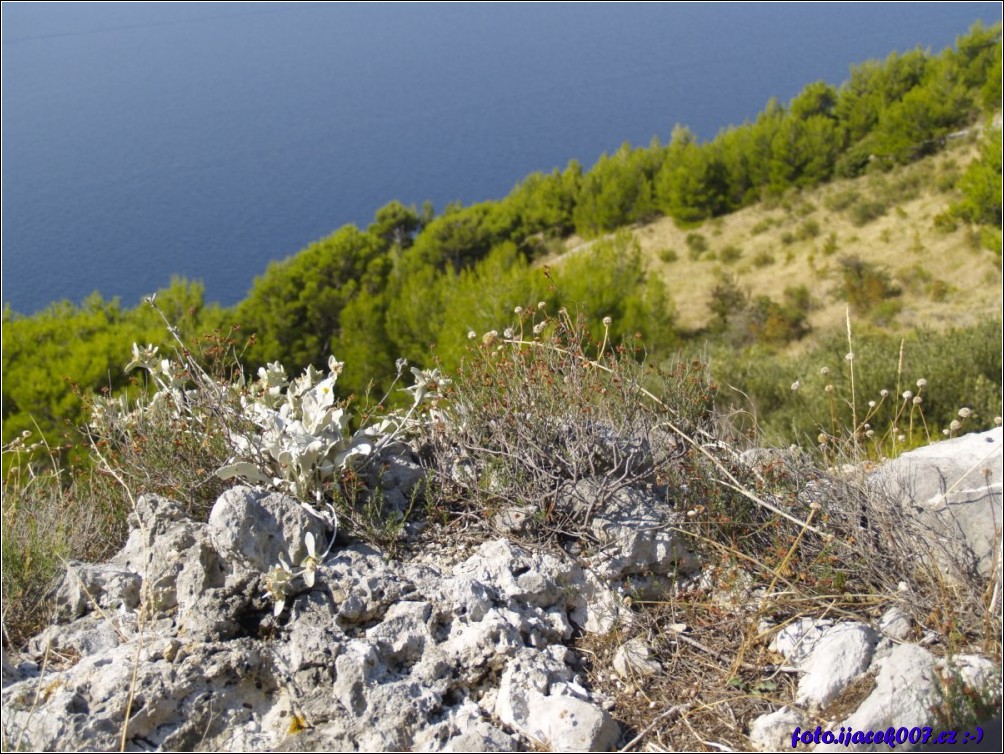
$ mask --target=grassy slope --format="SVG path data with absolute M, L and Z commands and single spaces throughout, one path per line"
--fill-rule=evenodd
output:
M 819 305 L 809 317 L 814 334 L 843 325 L 845 303 L 838 294 L 840 256 L 853 255 L 886 268 L 902 289 L 902 309 L 890 326 L 896 329 L 969 324 L 1001 310 L 1001 273 L 992 254 L 979 246 L 978 234 L 963 225 L 948 233 L 935 227 L 933 219 L 959 197 L 950 186 L 976 154 L 975 140 L 969 137 L 957 140 L 939 154 L 891 172 L 838 181 L 774 201 L 763 202 L 695 228 L 680 229 L 669 217 L 633 229 L 651 271 L 664 276 L 677 312 L 679 326 L 686 331 L 698 331 L 710 323 L 709 302 L 712 289 L 722 272 L 737 275 L 740 286 L 754 295 L 768 295 L 780 302 L 786 286 L 806 285 Z M 852 191 L 863 200 L 877 200 L 887 205 L 885 215 L 860 226 L 853 224 L 850 209 L 837 210 L 828 208 Z M 708 249 L 697 261 L 690 257 L 685 239 L 688 233 L 699 233 L 707 239 Z M 725 264 L 717 256 L 729 244 L 743 250 L 741 259 Z M 799 228 L 812 220 L 819 227 L 819 236 L 799 238 Z M 762 252 L 773 256 L 774 262 L 758 267 L 753 261 Z M 828 255 L 824 248 L 831 233 L 835 235 L 836 251 Z M 566 243 L 566 255 L 583 244 L 575 236 Z M 813 343 L 813 334 L 790 347 L 798 350 Z M 660 255 L 666 250 L 674 250 L 678 258 L 667 263 Z M 941 300 L 932 294 L 941 283 L 948 287 Z M 784 243 L 784 234 L 794 235 L 796 240 Z

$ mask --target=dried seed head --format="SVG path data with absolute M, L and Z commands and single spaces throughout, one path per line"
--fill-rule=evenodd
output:
M 884 399 L 888 397 L 890 392 L 886 389 L 882 389 L 880 392 L 880 397 Z
M 958 431 L 962 426 L 960 421 L 956 420 L 952 420 L 950 423 L 949 428 L 952 431 Z
M 792 391 L 797 391 L 800 387 L 800 383 L 796 379 L 796 381 L 792 383 L 791 388 Z
M 971 409 L 967 407 L 962 407 L 958 412 L 958 416 L 962 418 L 962 419 L 966 419 L 970 417 L 972 413 Z
M 918 388 L 922 389 L 927 386 L 927 380 L 923 378 L 921 378 L 917 380 L 916 384 Z
M 846 361 L 850 362 L 854 360 L 854 352 L 850 352 L 846 354 L 845 359 Z
M 517 316 L 518 315 L 522 314 L 523 310 L 524 309 L 520 306 L 516 306 L 518 307 L 515 307 L 514 312 Z
M 828 375 L 830 371 L 828 367 L 825 366 L 820 369 L 820 374 L 824 376 Z
M 467 335 L 468 339 L 474 339 L 478 336 L 477 335 L 475 331 L 471 330 L 470 332 L 469 330 Z
M 824 391 L 827 393 L 833 393 L 834 391 L 834 387 L 832 384 L 828 384 L 824 387 Z
M 542 310 L 546 308 L 546 302 L 544 301 L 539 301 L 537 305 L 538 310 Z
M 902 397 L 905 401 L 909 401 L 913 396 L 913 395 L 912 391 L 908 390 L 907 390 L 902 393 Z
M 612 323 L 612 321 L 611 317 L 607 316 L 603 318 L 602 322 L 605 327 L 609 327 Z

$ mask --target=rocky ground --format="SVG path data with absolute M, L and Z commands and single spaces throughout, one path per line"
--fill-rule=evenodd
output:
M 714 599 L 706 555 L 682 530 L 687 514 L 639 490 L 625 489 L 591 518 L 590 534 L 599 545 L 582 558 L 496 536 L 481 541 L 423 533 L 427 544 L 395 558 L 371 545 L 334 539 L 330 524 L 290 497 L 239 486 L 220 496 L 207 523 L 188 518 L 178 503 L 151 494 L 138 499 L 127 544 L 108 564 L 70 563 L 57 595 L 57 620 L 18 654 L 4 654 L 2 703 L 5 748 L 44 750 L 349 750 L 490 751 L 662 749 L 659 727 L 694 710 L 698 694 L 649 702 L 648 727 L 624 709 L 627 688 L 659 687 L 660 677 L 672 672 L 658 650 L 667 636 L 625 630 L 639 622 L 639 604 L 657 595 L 703 588 Z M 839 612 L 760 621 L 762 678 L 790 678 L 753 719 L 738 720 L 732 745 L 719 744 L 695 731 L 707 748 L 791 749 L 795 728 L 811 733 L 797 748 L 888 749 L 886 744 L 827 745 L 812 738 L 815 731 L 870 730 L 939 728 L 941 711 L 968 698 L 1000 697 L 1000 647 L 979 653 L 916 623 L 896 601 L 910 601 L 906 593 L 892 596 L 873 620 Z M 988 583 L 987 600 L 1000 613 L 1001 429 L 939 443 L 901 457 L 872 474 L 872 483 L 891 494 L 929 534 L 916 556 L 937 563 L 948 581 L 977 573 Z M 609 667 L 597 668 L 589 640 L 614 640 Z M 673 644 L 694 643 L 683 623 L 667 631 Z M 706 650 L 719 665 L 751 663 Z M 402 474 L 400 485 L 415 485 L 414 475 Z

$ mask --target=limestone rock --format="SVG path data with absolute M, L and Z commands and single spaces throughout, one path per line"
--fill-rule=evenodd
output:
M 224 580 L 224 572 L 205 525 L 197 523 L 186 517 L 183 510 L 178 504 L 156 495 L 144 495 L 139 498 L 133 518 L 135 524 L 125 545 L 112 559 L 112 563 L 136 574 L 142 579 L 142 599 L 148 609 L 159 612 L 177 608 L 182 615 L 191 610 L 199 597 L 206 589 L 221 586 Z
M 926 549 L 933 553 L 938 563 L 947 574 L 961 578 L 960 570 L 973 570 L 984 577 L 988 575 L 999 540 L 1002 523 L 1002 483 L 1004 479 L 1004 455 L 1002 451 L 1002 427 L 941 441 L 906 453 L 885 465 L 874 475 L 873 483 L 902 504 L 908 513 L 917 523 L 917 529 L 927 541 Z
M 849 717 L 831 727 L 834 731 L 846 726 L 858 731 L 879 730 L 906 725 L 909 720 L 909 727 L 930 725 L 934 722 L 932 710 L 942 698 L 935 670 L 935 658 L 924 648 L 911 644 L 896 646 L 885 658 L 877 661 L 878 666 L 874 690 Z M 829 745 L 823 744 L 816 747 L 815 751 L 889 751 L 885 744 L 846 747 L 837 743 Z
M 754 749 L 758 751 L 782 751 L 791 749 L 792 735 L 797 728 L 805 728 L 809 719 L 808 715 L 800 709 L 785 706 L 778 710 L 761 716 L 754 720 L 750 727 L 749 737 Z
M 653 652 L 639 636 L 621 645 L 616 652 L 612 664 L 615 671 L 624 679 L 631 679 L 639 677 L 655 675 L 662 670 L 660 663 L 652 658 Z
M 70 560 L 58 587 L 54 599 L 57 615 L 64 621 L 76 619 L 93 610 L 113 611 L 135 609 L 140 600 L 141 576 L 128 568 L 111 564 L 89 564 Z
M 574 682 L 568 669 L 553 661 L 545 662 L 522 655 L 509 663 L 501 678 L 495 712 L 502 722 L 522 732 L 531 739 L 553 750 L 564 751 L 605 751 L 614 747 L 620 734 L 619 727 L 606 710 L 591 700 L 586 690 Z
M 893 606 L 886 611 L 879 620 L 879 628 L 882 634 L 890 638 L 898 640 L 905 640 L 909 636 L 913 626 L 913 622 L 909 615 L 901 608 L 897 606 Z
M 833 624 L 831 620 L 808 618 L 799 618 L 781 628 L 772 640 L 770 645 L 770 649 L 781 654 L 794 665 L 803 665 L 823 635 Z
M 295 566 L 308 555 L 305 542 L 307 532 L 313 534 L 318 550 L 324 550 L 327 542 L 326 524 L 318 517 L 311 514 L 295 499 L 286 495 L 262 491 L 239 486 L 226 491 L 214 505 L 209 518 L 209 532 L 213 545 L 229 569 L 244 567 L 263 573 L 276 566 L 281 556 Z
M 810 655 L 800 664 L 805 674 L 800 678 L 795 701 L 800 705 L 805 705 L 814 710 L 823 709 L 832 701 L 857 677 L 868 669 L 879 637 L 873 629 L 860 623 L 852 622 L 841 622 L 827 629 L 815 643 Z

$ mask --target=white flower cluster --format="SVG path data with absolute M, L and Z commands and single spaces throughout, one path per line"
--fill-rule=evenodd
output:
M 345 365 L 330 356 L 326 375 L 310 365 L 300 377 L 290 381 L 281 363 L 272 362 L 258 370 L 258 379 L 248 386 L 241 380 L 227 387 L 199 380 L 173 360 L 160 358 L 156 346 L 133 346 L 133 358 L 126 369 L 145 368 L 158 391 L 132 409 L 126 396 L 95 400 L 92 424 L 97 428 L 131 423 L 155 405 L 166 404 L 174 417 L 191 432 L 199 432 L 201 421 L 194 408 L 199 391 L 185 388 L 191 381 L 200 389 L 220 390 L 234 401 L 218 407 L 227 412 L 227 435 L 232 454 L 227 464 L 215 473 L 222 479 L 238 478 L 295 496 L 333 532 L 337 530 L 337 520 L 324 495 L 338 482 L 342 470 L 359 467 L 386 445 L 425 419 L 420 410 L 442 397 L 441 390 L 451 382 L 435 370 L 411 369 L 415 384 L 402 390 L 411 394 L 412 404 L 408 410 L 389 414 L 376 423 L 349 434 L 350 417 L 344 405 L 336 399 L 335 384 Z M 312 588 L 316 569 L 328 553 L 317 554 L 313 535 L 307 533 L 305 543 L 309 554 L 295 569 L 283 559 L 266 574 L 267 589 L 278 616 L 297 578 Z M 400 375 L 407 363 L 399 359 L 397 366 Z
M 274 601 L 274 615 L 278 617 L 284 608 L 286 599 L 293 593 L 293 584 L 296 578 L 301 578 L 308 589 L 314 588 L 317 568 L 324 560 L 330 550 L 330 543 L 327 551 L 321 554 L 317 554 L 315 539 L 312 533 L 308 532 L 305 536 L 305 543 L 308 553 L 299 565 L 299 570 L 294 571 L 291 565 L 280 555 L 278 565 L 268 571 L 265 578 L 266 586 L 266 595 Z M 330 542 L 334 541 L 333 533 Z
M 310 365 L 299 378 L 289 382 L 282 364 L 275 362 L 259 369 L 258 376 L 247 397 L 242 398 L 243 418 L 250 421 L 259 430 L 249 435 L 231 431 L 231 441 L 236 451 L 232 461 L 216 473 L 223 479 L 237 477 L 289 493 L 303 500 L 321 501 L 325 485 L 333 481 L 337 472 L 349 465 L 353 459 L 368 456 L 373 450 L 372 437 L 362 430 L 349 438 L 346 431 L 349 420 L 347 412 L 336 402 L 335 385 L 344 365 L 331 357 L 328 362 L 329 371 L 326 376 Z
M 449 382 L 435 370 L 411 369 L 416 383 L 405 390 L 413 395 L 413 408 L 404 416 L 390 415 L 378 423 L 348 435 L 349 414 L 336 400 L 335 384 L 345 365 L 331 356 L 328 362 L 329 373 L 325 376 L 310 365 L 298 379 L 288 382 L 284 368 L 276 362 L 259 369 L 259 378 L 252 387 L 249 397 L 242 399 L 244 418 L 249 420 L 260 430 L 249 436 L 232 432 L 231 440 L 236 452 L 230 463 L 216 473 L 223 479 L 237 477 L 289 493 L 303 500 L 322 501 L 326 487 L 331 485 L 342 470 L 360 464 L 380 447 L 409 426 L 414 412 L 424 401 L 439 397 L 438 388 Z

